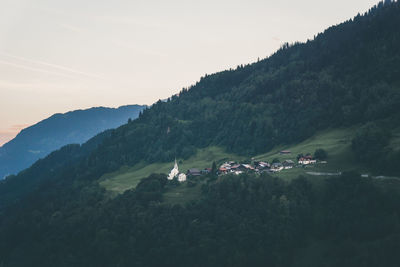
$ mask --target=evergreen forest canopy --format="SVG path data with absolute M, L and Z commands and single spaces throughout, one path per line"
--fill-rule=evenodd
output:
M 175 157 L 187 158 L 199 148 L 216 145 L 242 155 L 252 155 L 265 152 L 277 145 L 299 142 L 323 129 L 359 125 L 359 131 L 352 143 L 352 148 L 359 161 L 379 170 L 400 174 L 398 164 L 388 164 L 389 160 L 400 160 L 400 152 L 390 147 L 388 140 L 400 123 L 400 35 L 400 3 L 387 1 L 371 9 L 368 13 L 328 29 L 306 43 L 287 44 L 270 57 L 255 63 L 203 77 L 198 83 L 164 102 L 160 101 L 142 112 L 138 118 L 119 128 L 99 135 L 83 145 L 70 145 L 54 152 L 28 169 L 0 183 L 0 265 L 10 266 L 209 266 L 397 266 L 399 237 L 399 193 L 397 181 L 382 181 L 360 178 L 360 174 L 350 173 L 315 184 L 301 177 L 289 183 L 268 176 L 256 177 L 245 175 L 238 177 L 204 177 L 201 198 L 186 205 L 170 205 L 164 202 L 164 193 L 176 185 L 168 183 L 163 175 L 153 175 L 143 180 L 137 187 L 112 200 L 96 181 L 105 173 L 143 161 L 148 162 L 169 161 Z
M 400 259 L 398 251 L 400 239 L 399 203 L 400 199 L 399 188 L 383 187 L 370 178 L 361 178 L 359 174 L 347 173 L 341 177 L 328 179 L 318 188 L 302 177 L 287 183 L 280 179 L 262 175 L 257 177 L 247 175 L 222 177 L 214 183 L 212 177 L 204 177 L 209 180 L 202 188 L 202 195 L 198 200 L 184 206 L 167 204 L 163 200 L 163 192 L 174 186 L 164 175 L 152 175 L 141 182 L 135 190 L 129 190 L 112 200 L 105 199 L 99 187 L 87 187 L 83 192 L 77 189 L 71 190 L 61 198 L 55 198 L 55 192 L 38 192 L 24 205 L 9 212 L 0 225 L 0 259 L 4 266 L 73 266 L 77 267 L 144 266 L 275 266 L 312 267 L 323 266 L 364 267 L 381 266 L 396 267 Z M 48 193 L 53 195 L 50 203 Z
M 251 155 L 265 152 L 277 145 L 299 142 L 323 129 L 369 124 L 389 133 L 399 124 L 400 82 L 400 52 L 398 48 L 400 44 L 400 33 L 396 25 L 400 25 L 399 4 L 396 2 L 373 8 L 368 13 L 331 28 L 320 34 L 313 41 L 284 46 L 272 56 L 259 62 L 203 77 L 197 84 L 164 102 L 159 101 L 140 115 L 139 119 L 118 129 L 99 149 L 95 157 L 90 158 L 89 164 L 107 166 L 110 171 L 122 165 L 132 165 L 144 159 L 148 162 L 169 161 L 175 157 L 186 158 L 194 153 L 197 148 L 218 145 L 238 154 Z M 399 157 L 395 152 L 384 146 L 385 151 L 380 151 L 376 158 Z M 385 171 L 395 167 L 391 166 L 385 166 Z M 364 142 L 355 142 L 355 151 L 358 145 Z M 360 150 L 369 149 L 367 145 Z

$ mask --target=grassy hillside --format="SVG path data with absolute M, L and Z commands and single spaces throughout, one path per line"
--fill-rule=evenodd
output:
M 294 178 L 300 175 L 307 175 L 307 172 L 326 172 L 330 173 L 347 171 L 352 170 L 356 170 L 362 172 L 367 172 L 366 168 L 358 163 L 356 161 L 351 150 L 351 141 L 355 134 L 357 127 L 353 127 L 351 128 L 347 128 L 326 130 L 318 133 L 314 136 L 298 144 L 277 147 L 267 153 L 254 157 L 255 160 L 262 160 L 271 162 L 275 158 L 279 159 L 281 162 L 287 159 L 295 161 L 298 154 L 313 154 L 315 150 L 321 148 L 325 150 L 328 155 L 327 164 L 320 164 L 307 166 L 306 168 L 295 168 L 275 174 L 276 175 L 283 178 Z M 280 150 L 290 150 L 291 154 L 280 155 Z
M 385 175 L 385 171 L 377 173 L 372 172 L 369 166 L 362 164 L 357 161 L 351 148 L 352 140 L 356 134 L 359 125 L 354 127 L 346 128 L 325 130 L 318 133 L 312 137 L 300 143 L 296 144 L 276 147 L 270 151 L 270 152 L 253 157 L 254 160 L 261 160 L 270 162 L 277 157 L 281 162 L 288 159 L 295 161 L 298 154 L 313 154 L 318 149 L 323 149 L 328 153 L 327 163 L 325 164 L 308 165 L 307 167 L 295 168 L 277 173 L 273 174 L 276 176 L 287 179 L 295 178 L 299 175 L 310 176 L 308 172 L 323 173 L 334 173 L 350 171 L 356 171 L 365 174 L 376 176 Z M 400 150 L 400 129 L 398 129 L 393 131 L 393 135 L 390 140 L 388 148 L 395 150 Z M 283 150 L 290 150 L 292 154 L 279 154 Z
M 328 163 L 309 166 L 306 168 L 295 168 L 274 174 L 279 177 L 286 179 L 290 179 L 295 178 L 299 175 L 311 176 L 306 172 L 335 172 L 353 170 L 357 170 L 363 172 L 367 172 L 366 168 L 359 165 L 355 160 L 351 151 L 351 141 L 355 133 L 356 127 L 348 128 L 328 130 L 323 131 L 308 139 L 298 144 L 276 147 L 267 153 L 255 156 L 251 159 L 272 162 L 273 159 L 277 158 L 281 161 L 288 159 L 296 161 L 296 156 L 301 153 L 305 154 L 309 153 L 313 154 L 317 148 L 321 148 L 328 152 Z M 152 173 L 168 173 L 172 168 L 174 163 L 172 161 L 167 163 L 160 163 L 146 164 L 142 162 L 131 167 L 124 166 L 115 172 L 104 175 L 101 179 L 100 185 L 114 193 L 121 193 L 136 186 L 142 178 L 146 177 Z M 191 168 L 202 168 L 211 167 L 212 162 L 221 163 L 225 161 L 233 160 L 240 161 L 246 158 L 234 154 L 225 152 L 222 148 L 216 147 L 207 147 L 209 148 L 199 149 L 195 155 L 186 160 L 178 160 L 180 171 L 185 172 Z M 183 192 L 187 192 L 188 195 L 192 195 L 195 189 L 191 188 L 185 189 L 186 185 L 171 191 L 165 195 L 174 202 L 174 198 L 180 199 L 184 200 Z M 278 152 L 286 148 L 292 152 L 288 155 L 282 155 Z
M 367 166 L 364 166 L 357 162 L 351 149 L 351 142 L 357 130 L 357 125 L 355 127 L 325 130 L 302 142 L 297 144 L 274 147 L 270 152 L 252 157 L 251 159 L 271 162 L 276 158 L 282 161 L 289 159 L 295 161 L 298 154 L 313 154 L 316 149 L 324 149 L 328 155 L 327 164 L 322 164 L 310 165 L 306 167 L 299 167 L 272 174 L 275 176 L 289 180 L 297 177 L 300 175 L 311 177 L 315 177 L 318 175 L 310 175 L 309 172 L 320 173 L 335 173 L 349 171 L 356 171 L 366 174 L 371 174 Z M 147 164 L 142 162 L 131 167 L 124 166 L 115 172 L 106 174 L 102 176 L 100 184 L 109 191 L 113 193 L 121 193 L 136 186 L 142 178 L 149 176 L 152 173 L 163 173 L 167 174 L 173 168 L 174 161 L 164 163 L 157 163 Z M 245 157 L 225 152 L 222 148 L 214 146 L 202 149 L 199 149 L 195 155 L 186 160 L 178 159 L 179 168 L 181 172 L 185 172 L 191 168 L 202 168 L 211 167 L 213 160 L 218 164 L 223 162 L 232 160 L 237 161 L 245 160 Z M 174 203 L 185 199 L 197 194 L 198 188 L 187 188 L 183 186 L 168 192 L 165 196 Z M 392 148 L 399 148 L 400 144 L 399 140 L 400 132 L 396 132 L 393 136 L 391 144 Z M 280 154 L 280 150 L 290 150 L 292 154 Z M 189 196 L 182 196 L 185 192 Z M 377 175 L 383 175 L 386 173 L 381 173 Z
M 105 174 L 101 179 L 100 185 L 112 192 L 117 193 L 121 193 L 136 186 L 142 178 L 146 177 L 152 173 L 168 173 L 173 168 L 174 162 L 173 161 L 165 163 L 159 163 L 147 164 L 143 162 L 137 164 L 131 167 L 124 166 L 117 171 L 112 173 Z M 214 160 L 217 164 L 228 160 L 235 160 L 239 161 L 245 158 L 231 153 L 225 152 L 222 148 L 216 147 L 208 147 L 203 149 L 199 149 L 196 154 L 186 160 L 181 159 L 177 159 L 179 168 L 180 171 L 184 173 L 191 168 L 196 168 L 200 169 L 210 167 Z

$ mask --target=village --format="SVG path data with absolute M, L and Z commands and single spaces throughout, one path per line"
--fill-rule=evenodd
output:
M 234 161 L 229 161 L 225 162 L 215 169 L 215 174 L 219 176 L 222 175 L 232 174 L 239 175 L 243 173 L 254 173 L 259 174 L 267 172 L 270 173 L 276 173 L 296 167 L 306 167 L 313 164 L 317 164 L 317 160 L 312 155 L 308 154 L 304 156 L 303 154 L 299 154 L 296 161 L 289 159 L 280 162 L 278 158 L 275 158 L 271 163 L 266 161 L 259 161 L 252 159 L 251 163 L 242 163 Z M 186 181 L 187 177 L 192 177 L 210 174 L 212 172 L 213 172 L 212 168 L 203 168 L 205 169 L 193 168 L 189 169 L 186 173 L 180 173 L 178 165 L 175 159 L 174 167 L 171 171 L 168 177 L 169 180 L 173 180 L 175 177 L 180 182 Z M 278 152 L 282 155 L 287 155 L 291 154 L 291 151 L 287 150 L 285 150 Z M 328 163 L 325 161 L 318 161 L 318 163 L 324 164 Z

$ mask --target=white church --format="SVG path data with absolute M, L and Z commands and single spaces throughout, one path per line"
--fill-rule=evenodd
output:
M 178 165 L 176 159 L 175 160 L 174 168 L 170 171 L 168 178 L 168 180 L 173 180 L 176 176 L 179 182 L 183 182 L 186 181 L 187 176 L 183 173 L 179 173 L 179 170 Z

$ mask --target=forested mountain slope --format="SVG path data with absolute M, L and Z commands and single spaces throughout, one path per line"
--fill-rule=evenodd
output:
M 25 171 L 0 183 L 0 192 L 7 192 L 7 197 L 0 196 L 0 251 L 0 264 L 9 266 L 284 266 L 397 266 L 399 235 L 399 185 L 396 180 L 384 181 L 362 178 L 356 173 L 347 173 L 340 177 L 324 180 L 315 185 L 302 178 L 289 183 L 266 176 L 215 177 L 211 175 L 192 182 L 201 184 L 201 197 L 189 204 L 172 206 L 164 201 L 164 194 L 180 185 L 167 181 L 164 175 L 154 175 L 141 181 L 136 188 L 111 199 L 98 184 L 98 179 L 105 173 L 114 171 L 124 165 L 131 166 L 139 162 L 150 163 L 190 157 L 197 149 L 215 145 L 240 155 L 252 155 L 266 152 L 275 145 L 299 142 L 323 129 L 359 125 L 360 130 L 353 142 L 354 154 L 379 156 L 380 161 L 373 168 L 389 167 L 391 172 L 398 172 L 396 164 L 384 165 L 388 160 L 400 158 L 399 151 L 390 146 L 391 135 L 400 121 L 400 30 L 400 3 L 387 1 L 363 15 L 331 28 L 305 44 L 285 45 L 272 56 L 256 63 L 204 77 L 197 84 L 164 102 L 160 101 L 142 112 L 138 119 L 109 132 L 85 149 L 86 145 L 62 148 Z M 30 185 L 22 191 L 17 188 L 30 179 Z M 368 163 L 372 160 L 361 156 L 358 160 Z M 192 186 L 188 183 L 179 186 Z
M 106 138 L 110 137 L 112 130 L 107 130 L 92 138 L 83 145 L 75 144 L 67 145 L 51 153 L 46 157 L 37 161 L 29 168 L 21 172 L 17 175 L 10 175 L 5 179 L 0 181 L 0 217 L 2 214 L 2 210 L 6 207 L 11 206 L 27 196 L 43 190 L 43 187 L 50 191 L 58 191 L 54 188 L 46 187 L 47 184 L 56 182 L 61 185 L 66 181 L 69 185 L 65 187 L 69 189 L 70 184 L 73 180 L 69 178 L 76 176 L 75 169 L 79 162 L 84 161 L 86 157 L 102 143 Z
M 70 111 L 64 114 L 56 114 L 34 125 L 24 129 L 12 140 L 0 147 L 0 180 L 6 175 L 15 174 L 31 165 L 37 160 L 46 156 L 51 152 L 68 144 L 82 144 L 97 134 L 105 130 L 115 128 L 125 123 L 130 119 L 136 119 L 139 113 L 146 106 L 134 105 L 129 105 L 116 108 L 110 108 L 100 107 L 83 110 Z
M 134 190 L 129 190 L 114 199 L 106 199 L 99 187 L 87 186 L 82 190 L 75 186 L 65 189 L 66 183 L 60 186 L 50 183 L 40 191 L 28 197 L 26 203 L 8 211 L 0 223 L 0 261 L 5 266 L 83 266 L 87 267 L 134 266 L 237 266 L 314 267 L 324 266 L 331 267 L 380 266 L 397 267 L 399 260 L 398 245 L 400 241 L 399 182 L 389 183 L 361 177 L 353 172 L 327 179 L 317 186 L 302 178 L 294 179 L 289 184 L 280 179 L 263 175 L 256 177 L 244 174 L 239 176 L 203 177 L 192 182 L 203 184 L 200 197 L 186 205 L 171 205 L 164 201 L 165 194 L 177 187 L 189 187 L 189 183 L 178 185 L 168 181 L 165 175 L 154 175 L 142 180 Z
M 256 63 L 204 77 L 195 85 L 180 92 L 179 96 L 174 96 L 165 103 L 160 101 L 147 110 L 136 120 L 120 128 L 99 148 L 99 152 L 89 160 L 89 164 L 107 166 L 111 169 L 124 164 L 131 165 L 141 160 L 152 161 L 169 161 L 175 157 L 185 158 L 194 153 L 195 148 L 217 145 L 239 154 L 252 155 L 265 152 L 277 144 L 298 142 L 314 134 L 319 130 L 344 126 L 369 124 L 373 128 L 389 133 L 399 124 L 400 112 L 400 42 L 400 32 L 397 26 L 400 22 L 400 6 L 398 2 L 372 9 L 367 14 L 328 29 L 313 40 L 303 44 L 286 45 L 272 56 Z M 383 155 L 392 155 L 390 148 Z

